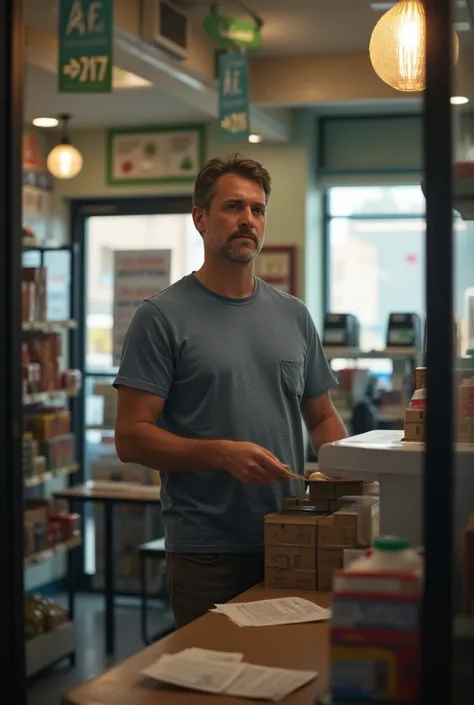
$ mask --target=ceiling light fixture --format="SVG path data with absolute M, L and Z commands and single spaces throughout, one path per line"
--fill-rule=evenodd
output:
M 49 117 L 39 117 L 32 120 L 32 124 L 37 127 L 44 128 L 52 128 L 58 126 L 59 122 L 57 118 Z
M 469 102 L 469 98 L 465 96 L 452 96 L 449 102 L 453 105 L 461 105 L 466 104 Z
M 261 135 L 255 134 L 250 134 L 248 137 L 248 141 L 253 144 L 260 143 L 262 140 L 263 139 Z
M 372 33 L 369 46 L 369 54 L 372 65 L 377 75 L 387 84 L 398 91 L 409 92 L 421 91 L 425 89 L 426 29 L 426 22 L 424 5 L 422 0 L 398 0 L 395 6 L 386 12 L 377 23 Z M 453 29 L 453 57 L 456 64 L 459 54 L 459 40 Z
M 51 150 L 47 158 L 47 169 L 56 179 L 70 179 L 74 177 L 81 171 L 83 164 L 83 158 L 81 154 L 70 142 L 68 131 L 68 125 L 70 118 L 70 114 L 61 114 L 59 118 L 62 136 L 59 144 Z

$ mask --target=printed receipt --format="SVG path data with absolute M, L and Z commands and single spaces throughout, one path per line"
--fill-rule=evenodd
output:
M 238 625 L 244 627 L 268 626 L 301 623 L 328 620 L 331 616 L 331 611 L 321 607 L 308 600 L 297 597 L 287 597 L 243 603 L 216 604 L 214 611 L 225 615 Z
M 172 655 L 164 655 L 155 663 L 143 670 L 143 674 L 161 682 L 190 689 L 217 694 L 224 694 L 236 697 L 270 700 L 276 702 L 286 697 L 291 693 L 317 678 L 318 672 L 313 672 L 260 666 L 243 662 L 242 654 L 201 649 L 193 647 Z

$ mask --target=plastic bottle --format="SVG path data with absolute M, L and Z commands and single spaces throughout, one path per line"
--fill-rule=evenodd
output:
M 368 551 L 365 555 L 355 560 L 347 567 L 346 572 L 371 572 L 375 573 L 386 572 L 390 573 L 397 572 L 409 572 L 422 573 L 422 558 L 418 551 L 410 547 L 409 541 L 403 538 L 394 536 L 383 536 L 378 538 L 374 541 L 372 550 Z

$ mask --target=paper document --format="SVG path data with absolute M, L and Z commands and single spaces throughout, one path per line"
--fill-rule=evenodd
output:
M 243 655 L 238 653 L 214 651 L 193 647 L 171 655 L 165 654 L 155 663 L 144 669 L 142 673 L 156 680 L 173 685 L 209 693 L 230 695 L 235 697 L 270 700 L 276 702 L 286 697 L 292 692 L 307 684 L 318 676 L 318 672 L 301 671 L 250 664 L 243 662 Z
M 163 655 L 156 663 L 141 671 L 146 675 L 165 683 L 197 690 L 213 693 L 224 693 L 226 688 L 246 666 L 241 662 L 218 660 L 212 660 L 200 657 L 196 658 L 188 655 Z
M 228 695 L 238 697 L 245 697 L 253 699 L 263 699 L 277 701 L 285 698 L 291 693 L 315 679 L 319 675 L 315 672 L 297 671 L 289 669 L 277 668 L 246 664 L 244 669 L 230 684 L 224 692 Z
M 211 660 L 215 660 L 231 662 L 241 662 L 245 656 L 241 653 L 231 652 L 225 652 L 214 650 L 210 650 L 197 647 L 189 647 L 171 656 L 176 658 L 185 656 L 198 659 Z
M 300 623 L 319 621 L 330 619 L 331 611 L 321 607 L 308 600 L 297 597 L 287 597 L 242 603 L 235 603 L 217 604 L 214 611 L 227 615 L 235 623 L 240 626 L 269 626 Z

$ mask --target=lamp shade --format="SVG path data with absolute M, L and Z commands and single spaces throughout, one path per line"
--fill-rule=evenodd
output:
M 398 0 L 395 6 L 382 15 L 372 33 L 369 46 L 369 54 L 372 65 L 376 73 L 386 84 L 399 91 L 410 92 L 421 91 L 425 89 L 426 75 L 425 67 L 426 57 L 426 22 L 424 6 L 422 0 Z M 459 55 L 459 42 L 456 34 L 453 29 L 453 55 L 455 64 Z
M 80 152 L 72 145 L 65 143 L 61 143 L 52 149 L 47 158 L 47 169 L 56 179 L 70 179 L 74 177 L 81 171 L 83 164 L 83 158 Z

